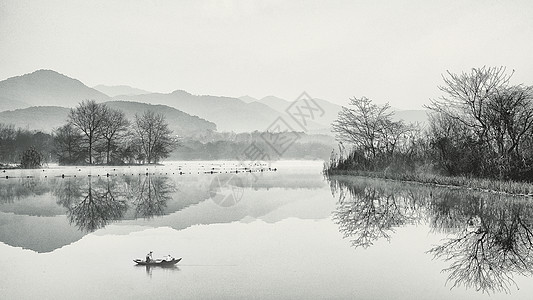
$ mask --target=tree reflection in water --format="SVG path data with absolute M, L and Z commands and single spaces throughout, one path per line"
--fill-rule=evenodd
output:
M 127 181 L 128 187 L 128 196 L 135 208 L 135 217 L 151 218 L 154 216 L 158 216 L 163 215 L 165 209 L 168 201 L 172 199 L 172 195 L 176 190 L 174 183 L 167 177 L 160 177 L 149 175 L 140 178 L 129 180 Z
M 453 237 L 448 238 L 444 243 L 429 250 L 436 258 L 440 258 L 450 262 L 450 266 L 443 271 L 449 273 L 449 281 L 452 281 L 454 286 L 461 285 L 483 291 L 500 291 L 509 292 L 509 286 L 515 284 L 512 276 L 518 274 L 528 276 L 533 275 L 533 232 L 533 207 L 530 202 L 523 199 L 502 198 L 494 195 L 486 196 L 465 195 L 467 205 L 460 205 L 454 208 L 458 215 L 462 215 L 465 220 L 458 229 Z
M 140 217 L 149 218 L 163 214 L 168 201 L 172 199 L 171 193 L 176 191 L 175 185 L 168 177 L 159 177 L 147 175 L 140 178 L 123 178 L 111 177 L 94 179 L 90 178 L 66 178 L 58 181 L 55 185 L 53 192 L 57 198 L 57 203 L 66 208 L 69 222 L 76 225 L 82 231 L 91 232 L 104 227 L 111 222 L 123 219 L 129 208 L 133 208 L 135 218 Z
M 67 179 L 59 183 L 56 187 L 54 192 L 58 198 L 57 203 L 67 208 L 67 216 L 71 224 L 75 224 L 81 230 L 91 232 L 103 227 L 113 221 L 120 220 L 123 216 L 128 207 L 123 188 L 118 186 L 116 179 L 100 179 L 93 181 L 90 177 L 85 180 Z
M 349 238 L 354 247 L 368 247 L 379 239 L 390 239 L 395 227 L 418 222 L 427 222 L 434 232 L 449 234 L 443 243 L 428 250 L 434 257 L 449 262 L 450 266 L 442 271 L 448 273 L 448 281 L 453 283 L 453 287 L 460 285 L 484 292 L 509 292 L 510 286 L 515 285 L 513 275 L 533 276 L 533 204 L 527 199 L 455 189 L 429 187 L 367 179 L 350 179 L 339 177 L 329 178 L 333 194 L 340 194 L 336 210 L 333 214 L 335 221 L 344 237 Z
M 374 241 L 384 238 L 388 240 L 395 227 L 416 222 L 418 219 L 415 204 L 409 201 L 405 198 L 399 197 L 392 193 L 388 193 L 383 189 L 369 186 L 361 182 L 355 182 L 351 185 L 339 186 L 339 199 L 336 210 L 333 214 L 334 221 L 339 225 L 339 229 L 345 238 L 350 238 L 353 246 L 366 248 L 372 245 Z
M 49 183 L 39 178 L 33 178 L 29 179 L 23 178 L 10 179 L 4 179 L 0 180 L 0 204 L 8 203 L 12 203 L 16 200 L 22 199 L 34 195 L 41 195 L 49 192 Z

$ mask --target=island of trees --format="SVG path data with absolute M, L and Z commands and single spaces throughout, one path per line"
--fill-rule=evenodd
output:
M 178 145 L 178 139 L 169 128 L 164 116 L 148 110 L 141 115 L 136 115 L 133 121 L 128 120 L 122 111 L 110 108 L 102 103 L 97 103 L 93 100 L 86 100 L 70 111 L 66 124 L 58 128 L 51 134 L 20 129 L 16 129 L 11 125 L 0 124 L 0 157 L 5 161 L 21 161 L 20 166 L 24 168 L 33 168 L 41 166 L 43 162 L 50 160 L 41 153 L 49 153 L 62 165 L 82 165 L 107 164 L 111 165 L 157 163 L 162 159 L 167 157 Z
M 333 129 L 340 144 L 340 151 L 334 153 L 329 163 L 325 165 L 325 173 L 330 174 L 349 174 L 372 175 L 383 177 L 439 183 L 442 178 L 446 177 L 443 183 L 463 183 L 473 178 L 504 181 L 533 181 L 533 88 L 529 86 L 509 84 L 514 72 L 508 72 L 505 67 L 482 67 L 458 74 L 448 72 L 443 76 L 444 84 L 439 87 L 443 94 L 439 99 L 433 99 L 427 107 L 430 111 L 429 116 L 429 124 L 424 128 L 416 124 L 406 124 L 401 121 L 393 121 L 389 105 L 377 105 L 365 97 L 350 99 L 349 107 L 344 107 L 333 124 Z

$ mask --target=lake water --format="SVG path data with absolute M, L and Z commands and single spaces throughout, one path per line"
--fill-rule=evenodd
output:
M 278 162 L 270 166 L 238 166 L 232 162 L 173 162 L 164 166 L 138 167 L 51 168 L 43 170 L 7 170 L 0 180 L 0 267 L 2 274 L 0 293 L 2 299 L 237 299 L 315 299 L 320 298 L 373 299 L 533 299 L 533 269 L 533 199 L 511 198 L 496 195 L 362 178 L 334 177 L 329 180 L 323 177 L 320 162 Z M 152 267 L 136 266 L 132 259 L 143 258 L 150 250 L 158 258 L 170 254 L 184 259 L 175 267 Z

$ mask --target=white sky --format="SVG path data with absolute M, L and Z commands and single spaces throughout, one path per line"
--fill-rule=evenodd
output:
M 502 65 L 515 70 L 514 83 L 533 84 L 533 1 L 240 1 L 6 1 L 0 0 L 0 80 L 45 68 L 79 79 L 90 87 L 99 84 L 115 85 L 123 84 L 158 92 L 170 92 L 179 88 L 197 94 L 236 96 L 248 95 L 259 98 L 272 94 L 292 101 L 304 90 L 312 96 L 344 105 L 351 96 L 366 96 L 379 103 L 387 102 L 396 107 L 417 109 L 439 94 L 437 86 L 442 82 L 441 75 L 447 70 L 458 72 L 474 67 Z

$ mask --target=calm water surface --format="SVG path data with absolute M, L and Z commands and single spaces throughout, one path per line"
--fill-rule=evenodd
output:
M 157 167 L 87 168 L 54 168 L 30 171 L 7 171 L 0 181 L 0 267 L 3 277 L 0 281 L 0 294 L 3 299 L 140 299 L 242 298 L 305 299 L 326 298 L 375 299 L 533 299 L 532 276 L 533 205 L 531 199 L 507 198 L 502 196 L 360 178 L 335 177 L 328 180 L 323 177 L 320 162 L 277 162 L 269 172 L 267 165 L 244 169 L 230 162 L 177 162 Z M 168 254 L 184 258 L 176 267 L 170 268 L 136 266 L 131 259 L 142 258 L 151 250 L 157 258 Z

